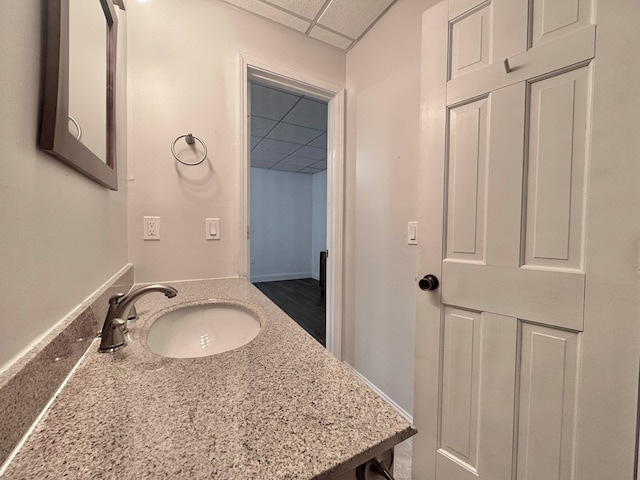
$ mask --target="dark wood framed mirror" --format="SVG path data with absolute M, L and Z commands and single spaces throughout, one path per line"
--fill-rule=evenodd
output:
M 112 0 L 48 0 L 44 85 L 39 148 L 100 184 L 112 190 L 117 190 L 115 117 L 115 84 L 117 25 L 117 18 Z M 76 108 L 81 111 L 76 113 L 72 108 Z

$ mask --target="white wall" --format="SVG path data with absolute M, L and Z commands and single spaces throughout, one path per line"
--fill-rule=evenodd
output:
M 240 210 L 240 170 L 239 165 L 241 112 L 240 101 L 240 52 L 269 61 L 292 70 L 340 85 L 345 81 L 345 56 L 343 52 L 279 25 L 273 24 L 221 2 L 208 0 L 189 0 L 188 7 L 180 0 L 155 0 L 146 3 L 128 2 L 129 26 L 130 135 L 129 224 L 129 258 L 136 266 L 136 282 L 231 276 L 238 275 Z M 175 137 L 191 131 L 207 143 L 209 150 L 208 161 L 197 167 L 183 167 L 172 158 L 170 146 Z M 142 241 L 142 219 L 144 215 L 161 216 L 161 241 Z M 204 238 L 204 217 L 220 217 L 222 240 L 208 242 Z
M 290 279 L 311 278 L 319 279 L 319 252 L 326 249 L 327 195 L 327 170 L 311 175 L 255 168 L 251 168 L 251 203 L 250 207 L 251 243 L 251 256 L 250 274 L 252 282 L 286 280 Z
M 327 248 L 327 171 L 325 170 L 312 175 L 312 221 L 311 244 L 311 277 L 319 281 L 319 253 Z
M 250 274 L 252 282 L 283 280 L 311 277 L 310 263 L 312 232 L 312 175 L 255 168 L 251 168 L 251 203 L 250 207 L 251 221 L 251 256 Z
M 117 145 L 120 191 L 112 192 L 83 176 L 61 162 L 37 149 L 41 70 L 41 50 L 44 21 L 41 0 L 22 0 L 17 2 L 0 2 L 0 63 L 2 70 L 0 77 L 0 161 L 2 168 L 0 179 L 0 250 L 2 258 L 2 274 L 0 278 L 0 304 L 3 313 L 0 319 L 0 370 L 11 363 L 12 359 L 53 326 L 127 263 L 126 189 L 125 184 L 126 162 L 126 85 L 124 71 L 126 60 L 126 17 L 119 12 L 119 31 L 118 118 Z
M 415 219 L 417 192 L 416 175 L 419 157 L 419 109 L 421 14 L 433 2 L 425 0 L 399 0 L 347 55 L 347 88 L 346 227 L 345 318 L 354 320 L 345 331 L 345 359 L 410 414 L 413 404 L 413 387 L 416 248 L 407 245 L 407 222 Z

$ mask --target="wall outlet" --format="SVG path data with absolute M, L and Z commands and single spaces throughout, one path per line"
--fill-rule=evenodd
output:
M 144 216 L 143 219 L 143 240 L 160 240 L 160 217 L 152 216 Z

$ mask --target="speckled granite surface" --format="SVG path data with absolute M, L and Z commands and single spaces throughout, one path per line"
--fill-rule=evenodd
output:
M 333 478 L 413 435 L 415 431 L 409 424 L 244 278 L 172 283 L 180 293 L 172 300 L 156 293 L 141 298 L 137 303 L 140 320 L 131 327 L 129 346 L 114 354 L 98 354 L 96 342 L 55 402 L 4 473 L 7 479 L 86 478 L 155 479 L 160 478 L 219 479 L 293 479 L 297 480 Z M 177 307 L 212 302 L 237 303 L 255 311 L 261 319 L 261 331 L 252 342 L 238 349 L 212 356 L 190 359 L 170 359 L 157 356 L 146 347 L 146 331 L 158 316 Z
M 64 319 L 36 345 L 0 375 L 0 454 L 0 464 L 3 463 L 33 423 L 93 340 L 99 324 L 104 318 L 109 296 L 119 292 L 127 292 L 133 284 L 133 266 L 129 264 L 93 295 L 88 298 Z

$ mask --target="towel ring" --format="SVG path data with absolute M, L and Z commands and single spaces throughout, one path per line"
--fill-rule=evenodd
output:
M 198 165 L 204 161 L 207 155 L 207 148 L 205 143 L 199 138 L 190 133 L 176 137 L 172 144 L 171 149 L 173 155 L 176 160 L 181 163 L 188 166 L 193 166 Z M 184 161 L 179 158 L 175 150 L 175 146 L 177 142 L 180 138 L 185 138 L 186 144 L 192 145 L 196 139 L 200 143 L 204 150 L 202 158 L 196 162 L 190 163 Z
M 80 140 L 82 135 L 82 130 L 79 124 L 75 118 L 70 115 L 68 115 L 69 120 L 75 125 L 77 131 L 75 137 L 76 139 Z

